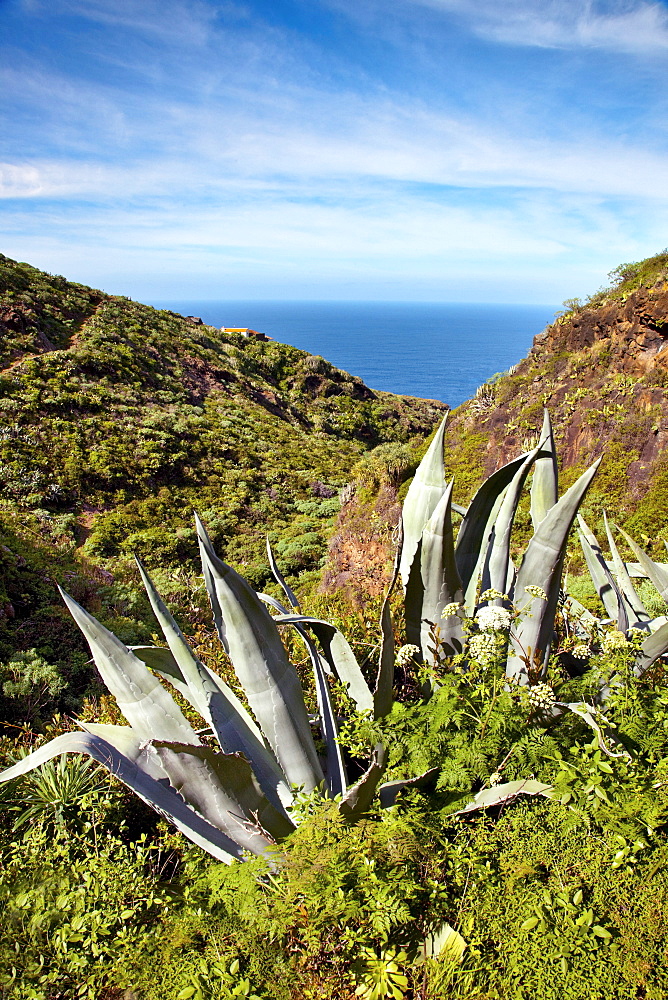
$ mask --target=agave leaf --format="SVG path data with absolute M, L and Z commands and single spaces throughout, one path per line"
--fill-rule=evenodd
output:
M 394 649 L 394 634 L 390 600 L 399 575 L 401 555 L 404 541 L 403 526 L 400 526 L 398 545 L 396 551 L 392 576 L 382 606 L 380 619 L 381 639 L 378 669 L 373 697 L 373 710 L 375 719 L 383 718 L 390 712 L 393 701 L 394 673 L 395 654 Z
M 395 651 L 393 623 L 389 597 L 385 597 L 381 611 L 380 623 L 381 633 L 381 644 L 379 656 L 379 664 L 375 690 L 373 696 L 373 711 L 375 719 L 384 718 L 391 709 L 393 700 Z
M 63 598 L 75 620 L 87 640 L 100 675 L 116 701 L 120 710 L 138 736 L 146 740 L 156 738 L 198 745 L 199 740 L 171 695 L 148 670 L 145 664 L 126 647 L 121 641 L 89 614 L 67 594 L 61 590 Z
M 596 590 L 609 618 L 616 619 L 619 630 L 624 632 L 629 628 L 627 606 L 603 556 L 599 543 L 582 516 L 578 513 L 578 535 L 588 569 Z
M 179 665 L 170 650 L 160 647 L 134 647 L 135 654 L 169 681 L 193 706 L 209 724 L 223 750 L 227 753 L 241 752 L 250 763 L 260 786 L 274 808 L 281 810 L 292 803 L 293 798 L 284 776 L 275 758 L 264 742 L 263 736 L 251 716 L 229 686 L 209 668 L 201 664 L 218 693 L 211 698 L 211 705 L 197 700 L 192 689 L 186 682 Z M 215 713 L 216 725 L 213 719 Z
M 292 624 L 296 631 L 300 633 L 306 642 L 307 637 L 302 625 L 318 622 L 327 627 L 330 631 L 334 631 L 334 626 L 330 626 L 328 622 L 299 613 L 291 612 L 277 599 L 269 595 L 260 592 L 256 592 L 258 598 L 265 604 L 279 611 L 279 615 L 272 616 L 274 621 L 280 624 Z M 332 673 L 329 663 L 326 659 L 322 666 L 328 674 Z
M 373 696 L 360 668 L 354 653 L 343 633 L 327 622 L 315 620 L 311 626 L 316 635 L 324 655 L 325 659 L 339 679 L 346 687 L 348 695 L 354 702 L 358 712 L 373 710 Z
M 149 805 L 172 822 L 186 837 L 219 860 L 229 864 L 235 859 L 242 859 L 241 848 L 224 833 L 195 812 L 171 786 L 165 784 L 166 775 L 157 769 L 159 761 L 150 759 L 145 749 L 146 744 L 128 727 L 97 727 L 124 731 L 112 734 L 118 748 L 100 735 L 87 732 L 72 732 L 61 735 L 27 756 L 12 767 L 0 773 L 0 782 L 9 781 L 28 772 L 62 753 L 73 752 L 86 754 L 101 764 Z M 162 780 L 156 779 L 155 774 L 160 774 Z
M 506 486 L 497 497 L 488 517 L 484 531 L 481 536 L 478 558 L 464 593 L 464 607 L 468 616 L 472 617 L 475 611 L 478 592 L 478 582 L 484 573 L 494 532 L 494 526 L 509 486 Z M 508 594 L 512 592 L 504 588 L 503 593 Z M 513 566 L 513 580 L 515 571 Z
M 273 838 L 285 836 L 295 828 L 283 811 L 278 811 L 271 806 L 259 788 L 248 762 L 240 754 L 223 754 L 209 747 L 161 741 L 150 741 L 140 745 L 137 763 L 155 779 L 168 779 L 170 785 L 191 808 L 216 828 L 222 831 L 243 849 L 265 857 L 272 853 Z M 126 752 L 130 741 L 124 727 L 89 724 L 81 724 L 84 730 L 102 738 L 121 752 Z
M 635 555 L 644 573 L 659 593 L 664 601 L 668 604 L 668 567 L 664 564 L 660 564 L 651 559 L 623 529 L 616 525 L 616 529 L 620 532 Z
M 475 495 L 462 522 L 458 533 L 455 551 L 458 568 L 464 592 L 467 593 L 471 581 L 479 562 L 482 550 L 483 556 L 490 528 L 489 519 L 495 504 L 500 503 L 499 498 L 523 464 L 527 456 L 523 454 L 495 472 L 484 482 Z
M 340 746 L 338 740 L 336 720 L 331 701 L 329 689 L 319 653 L 313 641 L 300 630 L 306 643 L 313 667 L 317 699 L 322 732 L 326 747 L 326 782 L 331 796 L 343 795 L 347 788 L 347 777 Z
M 423 952 L 418 964 L 423 963 L 425 958 L 440 958 L 451 963 L 461 963 L 464 952 L 468 945 L 465 939 L 448 923 L 443 923 L 424 939 Z
M 276 808 L 281 808 L 281 802 L 290 802 L 292 797 L 284 776 L 276 760 L 258 736 L 257 727 L 248 724 L 248 712 L 239 712 L 239 699 L 229 697 L 230 689 L 195 657 L 173 617 L 160 597 L 149 576 L 137 559 L 138 565 L 151 605 L 175 660 L 192 695 L 192 704 L 202 704 L 207 710 L 202 716 L 212 726 L 221 747 L 226 753 L 243 752 L 252 765 L 262 788 Z
M 362 777 L 352 786 L 348 790 L 340 802 L 339 809 L 342 815 L 348 819 L 357 819 L 367 811 L 372 801 L 379 782 L 385 770 L 387 762 L 387 750 L 381 745 L 377 745 L 371 765 Z
M 448 413 L 441 422 L 429 447 L 419 466 L 407 492 L 402 511 L 403 541 L 399 569 L 404 587 L 406 587 L 417 548 L 425 525 L 431 516 L 446 489 L 446 483 L 444 469 L 444 435 Z
M 336 722 L 325 674 L 323 662 L 315 645 L 303 626 L 308 625 L 318 636 L 322 636 L 328 649 L 338 634 L 347 647 L 347 642 L 338 630 L 326 621 L 299 614 L 282 613 L 272 619 L 281 624 L 292 624 L 307 646 L 313 669 L 322 731 L 327 749 L 327 785 L 332 796 L 343 794 L 347 786 L 347 779 L 340 747 L 338 743 Z M 266 595 L 258 594 L 260 599 L 282 609 L 280 602 L 271 600 Z M 348 647 L 353 658 L 352 650 Z
M 634 625 L 646 623 L 650 620 L 650 616 L 634 588 L 624 562 L 621 557 L 608 523 L 607 515 L 604 511 L 604 522 L 618 586 L 630 609 L 630 624 Z
M 140 645 L 129 647 L 130 651 L 149 667 L 153 672 L 157 673 L 165 679 L 182 695 L 212 728 L 212 725 L 206 702 L 196 698 L 194 693 L 189 687 L 170 649 L 166 647 Z
M 533 796 L 538 794 L 548 798 L 553 786 L 531 779 L 522 779 L 501 784 L 479 791 L 465 807 L 453 814 L 457 816 L 462 815 L 481 809 L 492 808 L 515 798 L 520 794 Z
M 291 613 L 279 600 L 272 596 L 260 592 L 256 592 L 259 599 L 264 603 L 272 607 L 283 615 L 290 615 Z
M 540 447 L 547 455 L 537 460 L 534 469 L 531 490 L 531 504 L 530 509 L 534 532 L 550 510 L 558 501 L 558 472 L 555 443 L 552 427 L 548 411 L 544 408 L 544 416 L 540 439 Z
M 227 834 L 244 849 L 263 856 L 270 854 L 274 840 L 287 836 L 295 827 L 284 812 L 274 808 L 263 793 L 248 761 L 240 754 L 225 754 L 208 747 L 191 747 L 187 745 L 154 741 L 152 745 L 172 785 L 198 813 Z
M 615 754 L 610 751 L 606 744 L 606 738 L 614 743 L 618 742 L 614 736 L 610 729 L 602 730 L 608 720 L 601 718 L 602 725 L 596 718 L 596 708 L 583 702 L 564 703 L 556 702 L 555 705 L 569 710 L 575 714 L 580 718 L 592 729 L 596 732 L 600 749 L 607 755 L 614 758 L 619 758 L 628 756 L 627 750 L 622 749 L 621 753 Z
M 379 795 L 382 809 L 389 808 L 395 804 L 400 793 L 406 789 L 415 788 L 423 788 L 433 783 L 438 775 L 440 769 L 435 767 L 412 779 L 400 779 L 385 783 L 379 787 Z
M 196 658 L 179 627 L 158 593 L 152 581 L 140 562 L 136 560 L 152 608 L 168 644 L 175 670 L 171 668 L 165 656 L 161 667 L 171 675 L 170 680 L 185 683 L 187 690 L 186 697 L 212 727 L 224 751 L 234 753 L 242 748 L 238 745 L 236 718 L 240 703 L 226 684 Z M 250 728 L 258 739 L 263 740 L 248 712 L 242 709 L 243 720 L 243 730 Z M 229 694 L 236 703 L 232 706 Z M 274 768 L 278 774 L 278 768 L 274 761 Z M 151 658 L 157 658 L 155 652 Z
M 195 700 L 173 655 L 168 647 L 160 647 L 142 645 L 129 647 L 132 652 L 179 691 L 179 692 L 208 723 L 212 730 L 211 720 L 207 716 L 208 708 L 206 704 L 202 705 L 203 712 Z M 264 744 L 264 738 L 255 721 L 249 712 L 230 687 L 211 669 L 203 665 L 212 681 L 234 706 L 258 741 Z
M 648 575 L 639 562 L 625 561 L 625 564 L 632 580 L 639 579 L 648 579 Z M 668 574 L 668 563 L 662 562 L 655 562 L 654 565 L 658 567 L 662 574 Z
M 430 633 L 429 621 L 438 624 L 446 651 L 452 654 L 461 650 L 463 643 L 461 621 L 457 615 L 443 621 L 442 612 L 446 605 L 453 602 L 460 603 L 463 596 L 461 583 L 455 560 L 451 508 L 452 481 L 426 524 L 418 549 L 420 555 L 419 562 L 416 554 L 406 590 L 405 602 L 407 641 L 420 646 L 423 658 L 427 658 Z
M 373 697 L 359 666 L 353 651 L 343 633 L 328 621 L 305 615 L 291 615 L 278 601 L 263 594 L 257 594 L 261 600 L 277 608 L 282 613 L 274 617 L 274 621 L 280 624 L 293 624 L 303 635 L 306 642 L 307 636 L 299 626 L 301 624 L 307 626 L 315 633 L 325 659 L 321 663 L 326 673 L 334 673 L 346 687 L 348 695 L 355 703 L 358 711 L 373 710 Z
M 289 782 L 311 791 L 324 780 L 311 734 L 301 687 L 295 669 L 288 660 L 275 623 L 263 604 L 246 581 L 216 556 L 203 526 L 197 517 L 197 527 L 205 580 L 219 633 L 226 643 L 232 663 L 254 714 Z M 228 635 L 226 629 L 226 622 L 231 627 Z
M 550 510 L 539 526 L 527 548 L 518 572 L 514 595 L 514 603 L 523 613 L 512 635 L 513 650 L 508 659 L 507 676 L 526 679 L 526 666 L 522 657 L 530 655 L 535 662 L 539 656 L 546 662 L 553 635 L 554 619 L 559 596 L 562 572 L 569 533 L 579 507 L 600 463 L 599 458 L 570 488 Z M 525 588 L 532 585 L 540 587 L 547 596 L 547 601 L 532 597 Z
M 300 611 L 300 604 L 294 593 L 285 580 L 277 566 L 270 543 L 268 534 L 265 542 L 271 571 L 274 577 L 284 592 L 290 604 L 295 610 Z
M 418 544 L 405 588 L 404 602 L 405 614 L 405 629 L 407 642 L 420 648 L 423 657 L 428 647 L 422 644 L 422 611 L 424 596 L 424 587 L 421 570 L 422 556 L 422 539 Z
M 541 445 L 526 456 L 525 460 L 516 472 L 506 490 L 493 527 L 482 585 L 483 591 L 492 588 L 502 593 L 509 593 L 507 587 L 509 574 L 511 533 L 522 490 L 529 472 L 541 451 Z
M 648 636 L 643 642 L 639 653 L 636 659 L 634 667 L 634 672 L 636 676 L 640 676 L 661 656 L 668 652 L 668 623 L 662 625 L 653 633 Z

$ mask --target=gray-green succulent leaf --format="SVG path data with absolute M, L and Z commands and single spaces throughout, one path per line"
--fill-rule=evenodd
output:
M 499 784 L 482 790 L 475 794 L 470 802 L 463 808 L 453 814 L 457 816 L 465 815 L 482 809 L 493 808 L 513 800 L 520 794 L 531 796 L 539 795 L 549 797 L 553 787 L 533 779 L 521 779 L 515 781 Z
M 394 631 L 391 607 L 391 600 L 400 572 L 400 565 L 403 549 L 404 537 L 402 524 L 400 524 L 398 544 L 396 549 L 392 576 L 385 595 L 380 616 L 381 643 L 379 654 L 378 668 L 373 696 L 373 713 L 375 719 L 381 719 L 388 715 L 391 710 L 393 702 L 395 659 Z
M 600 465 L 600 458 L 582 475 L 547 513 L 529 543 L 518 571 L 513 597 L 515 606 L 523 612 L 512 634 L 512 645 L 508 659 L 507 676 L 524 684 L 527 680 L 527 658 L 534 665 L 545 669 L 554 631 L 554 620 L 559 598 L 562 574 L 569 534 L 579 507 Z M 540 587 L 548 600 L 532 595 L 526 587 Z
M 642 676 L 646 670 L 662 656 L 668 652 L 668 623 L 662 625 L 645 639 L 637 656 L 634 666 L 634 672 L 636 676 Z
M 544 415 L 543 424 L 540 436 L 540 447 L 544 455 L 535 462 L 532 481 L 530 509 L 534 532 L 550 510 L 558 501 L 558 470 L 554 437 L 553 431 L 548 411 L 544 408 Z
M 120 710 L 139 738 L 172 740 L 197 745 L 199 741 L 192 728 L 172 697 L 141 660 L 112 633 L 103 626 L 66 593 L 61 590 L 64 601 L 89 644 L 94 661 L 103 680 L 115 699 Z
M 343 816 L 351 820 L 356 819 L 367 812 L 372 802 L 381 778 L 385 771 L 387 764 L 387 751 L 382 745 L 378 745 L 375 749 L 372 762 L 363 776 L 353 785 L 347 791 L 340 802 L 339 809 Z
M 629 626 L 628 614 L 629 610 L 621 592 L 618 587 L 604 557 L 600 546 L 596 538 L 581 514 L 578 514 L 578 535 L 585 560 L 591 577 L 600 599 L 609 617 L 617 622 L 617 628 L 625 633 Z
M 300 610 L 300 604 L 296 596 L 285 580 L 278 567 L 274 556 L 268 536 L 266 537 L 266 549 L 271 571 L 275 579 L 285 594 L 292 608 L 299 612 Z
M 424 528 L 411 569 L 405 595 L 406 627 L 407 642 L 421 647 L 423 659 L 428 657 L 428 646 L 431 635 L 429 621 L 438 624 L 444 651 L 450 655 L 461 650 L 464 641 L 459 617 L 442 620 L 442 612 L 446 605 L 461 602 L 463 597 L 462 585 L 455 559 L 454 538 L 451 514 L 452 483 L 450 483 Z
M 28 772 L 60 754 L 72 752 L 86 754 L 102 765 L 150 806 L 170 821 L 189 839 L 219 860 L 229 863 L 243 859 L 243 849 L 225 833 L 195 811 L 173 787 L 159 759 L 150 749 L 150 742 L 143 741 L 130 727 L 108 726 L 96 726 L 96 732 L 89 731 L 65 733 L 36 750 L 11 767 L 0 773 L 0 782 L 10 781 Z
M 467 596 L 471 587 L 475 588 L 477 574 L 481 568 L 481 561 L 485 556 L 489 537 L 495 518 L 490 522 L 491 514 L 500 508 L 502 495 L 528 456 L 524 454 L 505 465 L 489 476 L 477 491 L 460 526 L 455 547 L 457 565 L 464 592 Z
M 404 503 L 402 512 L 403 540 L 399 569 L 404 589 L 407 585 L 413 562 L 424 528 L 442 497 L 446 489 L 444 466 L 444 438 L 447 414 L 441 422 L 427 451 L 420 464 L 410 485 Z
M 293 796 L 285 777 L 272 752 L 267 746 L 261 732 L 250 714 L 233 691 L 215 672 L 204 666 L 206 672 L 218 691 L 211 701 L 213 708 L 208 704 L 203 705 L 193 697 L 193 689 L 187 685 L 179 666 L 170 650 L 162 647 L 134 647 L 134 653 L 155 670 L 177 689 L 209 723 L 209 728 L 225 753 L 242 753 L 250 763 L 264 793 L 276 809 L 282 811 L 292 803 Z
M 205 580 L 216 624 L 253 713 L 289 783 L 303 788 L 308 792 L 320 786 L 324 779 L 311 733 L 301 687 L 294 667 L 289 661 L 275 622 L 250 585 L 216 555 L 204 527 L 198 519 L 197 526 Z
M 629 609 L 629 627 L 641 627 L 650 621 L 651 617 L 644 606 L 633 585 L 625 563 L 622 559 L 612 533 L 605 511 L 604 512 L 604 522 L 613 564 L 616 581 Z
M 640 568 L 659 593 L 664 601 L 668 604 L 668 566 L 665 564 L 658 563 L 651 559 L 623 529 L 615 525 L 616 529 L 624 538 L 638 560 Z

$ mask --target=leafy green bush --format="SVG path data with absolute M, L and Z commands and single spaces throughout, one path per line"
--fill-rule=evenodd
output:
M 39 655 L 34 648 L 23 652 L 17 652 L 5 663 L 0 665 L 0 710 L 3 719 L 20 718 L 30 725 L 39 724 L 46 713 L 49 718 L 53 713 L 55 700 L 65 686 L 65 680 L 58 668 Z
M 0 876 L 0 903 L 3 912 L 2 933 L 0 937 L 0 991 L 11 1000 L 48 1000 L 59 995 L 97 999 L 103 987 L 116 981 L 118 967 L 141 945 L 146 948 L 157 930 L 159 916 L 170 896 L 158 879 L 160 855 L 151 845 L 138 843 L 129 848 L 113 837 L 98 840 L 93 850 L 82 848 L 75 840 L 54 839 L 39 827 L 29 837 L 6 848 Z

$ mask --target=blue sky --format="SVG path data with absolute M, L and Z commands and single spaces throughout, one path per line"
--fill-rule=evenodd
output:
M 614 265 L 658 252 L 668 244 L 668 4 L 628 0 L 113 0 L 0 0 L 0 251 L 55 273 L 138 299 L 355 299 L 553 303 L 596 290 Z

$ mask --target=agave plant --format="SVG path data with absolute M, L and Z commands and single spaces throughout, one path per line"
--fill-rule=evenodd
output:
M 538 446 L 494 472 L 480 487 L 467 510 L 457 509 L 463 516 L 455 539 L 453 524 L 452 484 L 445 481 L 443 456 L 445 420 L 441 424 L 409 488 L 402 514 L 404 542 L 399 566 L 404 590 L 408 642 L 418 646 L 424 659 L 428 659 L 434 629 L 437 625 L 442 657 L 466 652 L 466 639 L 458 606 L 471 618 L 480 607 L 478 593 L 495 594 L 490 603 L 522 609 L 508 642 L 506 677 L 527 685 L 532 674 L 542 676 L 547 668 L 569 534 L 579 508 L 601 460 L 595 462 L 559 500 L 554 438 L 547 410 Z M 534 531 L 518 568 L 513 565 L 510 553 L 511 534 L 523 487 L 532 468 L 531 513 Z M 454 612 L 443 618 L 445 609 Z
M 341 632 L 328 622 L 301 615 L 297 599 L 280 574 L 268 543 L 268 561 L 293 610 L 264 595 L 258 595 L 241 576 L 218 558 L 201 521 L 196 518 L 203 572 L 217 631 L 245 693 L 250 712 L 224 681 L 196 657 L 141 563 L 138 569 L 168 646 L 127 647 L 62 590 L 62 597 L 87 640 L 97 667 L 129 725 L 125 726 L 79 723 L 81 731 L 62 734 L 0 774 L 0 783 L 13 780 L 59 755 L 71 752 L 86 754 L 104 766 L 193 841 L 221 861 L 230 862 L 249 852 L 275 859 L 276 845 L 295 828 L 290 811 L 298 791 L 320 790 L 335 800 L 343 815 L 353 820 L 368 808 L 385 769 L 384 749 L 377 746 L 367 770 L 355 784 L 348 784 L 326 677 L 334 668 L 359 710 L 375 711 L 391 703 L 393 648 L 389 639 L 384 644 L 375 691 L 370 690 L 351 649 Z M 281 640 L 278 625 L 295 627 L 306 643 L 312 663 L 318 702 L 318 722 L 327 751 L 323 762 L 318 755 L 298 676 Z M 196 710 L 218 742 L 219 750 L 205 744 L 156 675 L 169 682 Z M 384 802 L 392 801 L 403 782 L 394 781 L 381 791 Z M 273 605 L 280 613 L 272 617 L 266 605 Z
M 374 688 L 368 684 L 347 640 L 331 623 L 302 614 L 298 600 L 281 575 L 268 543 L 268 562 L 289 606 L 256 591 L 218 557 L 202 523 L 196 519 L 203 573 L 216 628 L 244 692 L 247 705 L 194 654 L 142 565 L 138 569 L 168 646 L 128 648 L 63 591 L 64 600 L 89 643 L 95 664 L 129 724 L 124 726 L 79 723 L 82 731 L 63 734 L 0 774 L 0 783 L 12 780 L 62 753 L 85 753 L 102 764 L 195 843 L 227 863 L 250 852 L 276 859 L 276 845 L 293 830 L 295 793 L 320 789 L 351 820 L 367 810 L 377 790 L 382 806 L 391 806 L 402 786 L 421 784 L 428 775 L 380 784 L 387 758 L 383 746 L 377 745 L 364 775 L 349 786 L 326 674 L 336 673 L 357 710 L 383 719 L 392 707 L 395 655 L 390 598 L 399 577 L 403 585 L 408 639 L 426 658 L 433 627 L 439 625 L 441 656 L 466 652 L 467 638 L 458 613 L 442 617 L 448 605 L 476 613 L 479 587 L 493 594 L 495 604 L 513 603 L 523 611 L 506 647 L 507 677 L 523 684 L 546 669 L 569 531 L 597 466 L 597 462 L 558 500 L 554 441 L 547 412 L 538 446 L 495 472 L 481 487 L 466 510 L 452 503 L 452 485 L 445 482 L 443 452 L 445 421 L 440 425 L 407 493 L 393 576 L 382 609 L 380 654 Z M 327 750 L 322 760 L 318 754 L 297 673 L 279 636 L 281 627 L 295 628 L 307 646 L 313 670 L 318 709 L 316 722 Z M 535 532 L 517 570 L 510 559 L 510 536 L 522 489 L 532 468 L 531 509 Z M 497 805 L 523 794 L 549 794 L 549 787 L 537 781 L 504 783 L 478 793 L 460 813 Z M 202 741 L 158 676 L 167 681 L 194 707 L 218 742 L 218 749 Z M 563 705 L 579 714 L 600 733 L 592 706 Z M 452 520 L 453 510 L 463 517 L 455 540 Z
M 630 638 L 632 629 L 647 634 L 641 642 L 635 658 L 634 672 L 639 678 L 658 659 L 668 651 L 668 619 L 665 615 L 653 618 L 647 610 L 632 582 L 631 571 L 647 578 L 655 588 L 664 602 L 668 603 L 668 566 L 655 562 L 622 528 L 610 524 L 604 512 L 604 522 L 611 559 L 607 561 L 595 536 L 583 518 L 579 516 L 579 538 L 588 569 L 600 599 L 610 620 L 616 622 L 618 631 Z M 614 538 L 613 527 L 625 540 L 639 562 L 634 567 L 624 562 Z

